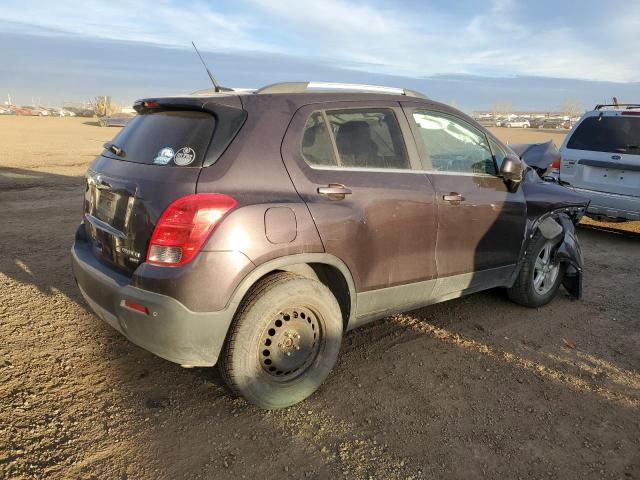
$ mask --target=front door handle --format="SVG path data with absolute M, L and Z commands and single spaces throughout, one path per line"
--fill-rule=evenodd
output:
M 456 192 L 451 192 L 451 193 L 443 195 L 443 200 L 452 203 L 459 203 L 464 201 L 465 197 L 460 194 Z
M 319 194 L 328 196 L 331 199 L 343 199 L 347 195 L 352 194 L 352 190 L 348 188 L 341 184 L 330 184 L 325 187 L 318 187 L 317 191 Z

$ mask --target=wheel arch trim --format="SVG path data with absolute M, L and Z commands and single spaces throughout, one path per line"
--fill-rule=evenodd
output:
M 230 306 L 235 314 L 237 307 L 250 289 L 254 285 L 262 278 L 271 273 L 277 271 L 291 271 L 298 274 L 297 268 L 290 267 L 307 266 L 311 269 L 310 264 L 323 264 L 337 269 L 345 280 L 348 288 L 350 308 L 348 317 L 345 321 L 346 330 L 348 326 L 353 324 L 356 312 L 356 303 L 357 299 L 354 281 L 351 272 L 343 261 L 333 255 L 325 253 L 305 253 L 284 256 L 270 260 L 259 265 L 244 277 L 234 291 L 231 297 Z

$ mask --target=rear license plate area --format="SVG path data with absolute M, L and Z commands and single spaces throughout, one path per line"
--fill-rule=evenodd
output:
M 115 195 L 110 192 L 100 191 L 97 192 L 96 211 L 95 216 L 99 219 L 103 221 L 108 222 L 114 218 L 116 212 L 117 204 L 117 199 Z

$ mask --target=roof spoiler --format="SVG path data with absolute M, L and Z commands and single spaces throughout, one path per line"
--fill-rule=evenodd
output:
M 133 105 L 134 110 L 139 114 L 150 113 L 154 111 L 171 109 L 178 110 L 190 110 L 205 111 L 213 114 L 217 114 L 221 111 L 227 109 L 230 111 L 240 112 L 244 111 L 239 105 L 235 97 L 225 96 L 221 96 L 214 98 L 203 96 L 199 97 L 193 96 L 179 96 L 175 97 L 168 97 L 148 98 L 136 100 Z

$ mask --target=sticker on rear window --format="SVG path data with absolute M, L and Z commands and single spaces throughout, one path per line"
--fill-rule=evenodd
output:
M 190 147 L 183 147 L 178 150 L 175 154 L 174 159 L 174 164 L 181 166 L 185 166 L 191 164 L 194 160 L 196 155 L 194 150 Z
M 154 159 L 153 163 L 160 165 L 165 165 L 169 163 L 173 159 L 175 154 L 173 149 L 169 147 L 165 147 L 160 150 L 157 155 Z

